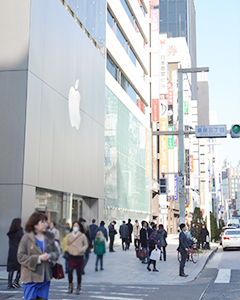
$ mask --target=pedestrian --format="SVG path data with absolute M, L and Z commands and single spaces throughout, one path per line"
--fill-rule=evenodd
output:
M 117 234 L 117 231 L 116 231 L 114 226 L 116 225 L 116 221 L 112 221 L 109 225 L 108 227 L 109 231 L 110 244 L 109 245 L 109 252 L 115 252 L 115 250 L 113 248 L 115 235 Z
M 100 222 L 100 226 L 96 228 L 94 236 L 95 235 L 96 237 L 97 232 L 100 231 L 102 232 L 107 242 L 108 240 L 107 229 L 104 227 L 105 223 L 106 222 L 102 221 Z
M 147 222 L 143 220 L 141 224 L 142 224 L 142 228 L 140 230 L 140 242 L 142 249 L 146 249 L 147 251 L 148 245 L 148 237 Z M 144 260 L 146 260 L 144 257 L 143 259 L 139 259 L 141 260 L 143 264 L 147 264 L 148 263 Z M 147 257 L 147 261 L 149 261 L 149 257 Z
M 159 272 L 158 271 L 156 268 L 156 260 L 155 263 L 153 259 L 151 262 L 151 255 L 152 251 L 157 247 L 155 246 L 159 247 L 160 244 L 159 237 L 158 233 L 156 229 L 157 229 L 157 225 L 156 224 L 152 224 L 152 232 L 149 238 L 148 243 L 148 254 L 150 259 L 148 260 L 148 264 L 147 268 L 150 272 L 152 270 L 149 267 L 152 262 L 154 267 L 153 271 Z M 158 251 L 159 255 L 158 261 L 160 257 L 160 250 L 159 252 Z
M 200 232 L 201 242 L 203 251 L 204 249 L 206 250 L 208 246 L 207 243 L 206 238 L 207 240 L 207 236 L 209 236 L 209 233 L 205 225 L 206 224 L 203 224 L 201 229 Z
M 85 234 L 84 233 L 84 229 L 82 224 L 77 221 L 75 221 L 72 228 L 72 232 L 68 234 L 65 246 L 70 255 L 70 258 L 68 262 L 68 279 L 69 283 L 68 292 L 66 293 L 71 294 L 73 291 L 73 270 L 75 269 L 77 273 L 77 289 L 76 294 L 79 295 L 81 290 L 82 270 L 84 262 L 84 254 L 86 251 L 88 247 L 88 242 Z
M 52 221 L 51 221 L 49 230 L 54 234 L 56 247 L 58 248 L 59 253 L 61 252 L 60 247 L 60 233 L 58 229 L 56 227 L 56 222 Z
M 85 250 L 84 259 L 84 263 L 82 269 L 82 275 L 85 275 L 85 268 L 88 262 L 91 251 L 92 247 L 93 249 L 91 235 L 90 230 L 87 225 L 86 220 L 82 218 L 79 218 L 79 223 L 83 225 L 84 231 L 83 233 L 85 234 L 88 242 L 88 246 L 86 252 Z
M 155 272 L 159 272 L 159 271 L 156 267 L 156 261 L 158 261 L 160 257 L 161 252 L 160 249 L 159 249 L 157 244 L 155 244 L 154 249 L 151 250 L 150 260 L 149 260 L 147 268 L 150 272 L 151 271 L 150 266 L 152 263 L 153 265 L 153 271 Z
M 179 276 L 185 277 L 189 276 L 184 273 L 184 271 L 185 263 L 187 255 L 188 247 L 188 240 L 186 235 L 185 232 L 186 228 L 184 223 L 180 224 L 179 244 L 179 245 L 177 249 L 180 253 L 181 254 L 181 258 L 180 267 Z
M 191 231 L 191 236 L 194 238 L 196 238 L 197 234 L 196 227 L 195 223 L 192 223 L 191 226 L 190 233 Z
M 122 221 L 122 224 L 119 229 L 120 238 L 122 239 L 122 249 L 126 251 L 128 247 L 129 243 L 129 228 L 127 224 L 126 225 L 125 221 Z M 125 243 L 125 248 L 124 246 Z
M 163 224 L 160 224 L 159 227 L 158 231 L 160 243 L 161 251 L 162 249 L 161 253 L 160 260 L 162 260 L 162 252 L 163 254 L 163 258 L 165 262 L 166 260 L 166 253 L 167 241 L 166 243 L 167 234 L 166 230 L 164 228 Z
M 20 270 L 21 266 L 18 261 L 17 258 L 17 254 L 20 241 L 23 235 L 23 230 L 21 226 L 21 220 L 20 218 L 17 218 L 13 219 L 8 233 L 7 233 L 9 240 L 9 247 L 7 263 L 8 280 L 8 284 L 7 288 L 10 289 L 14 289 L 15 287 L 19 288 L 21 287 L 19 283 L 20 277 Z M 13 281 L 14 271 L 17 271 L 16 276 L 14 282 Z
M 95 271 L 98 271 L 98 261 L 100 261 L 100 270 L 104 270 L 103 267 L 103 256 L 106 252 L 106 245 L 104 236 L 102 232 L 100 231 L 98 231 L 95 238 L 94 245 L 94 252 L 97 256 L 96 258 Z
M 63 248 L 63 255 L 66 250 L 66 242 L 67 236 L 70 232 L 70 228 L 69 228 L 65 230 L 65 238 L 64 236 L 62 244 Z M 65 258 L 65 273 L 68 273 L 68 262 Z
M 95 232 L 98 227 L 95 223 L 96 223 L 96 220 L 94 219 L 92 219 L 92 224 L 89 226 L 90 232 L 92 243 L 92 245 L 95 239 Z
M 130 247 L 131 242 L 132 244 L 132 239 L 133 225 L 131 223 L 131 219 L 128 219 L 128 223 L 127 224 L 129 232 L 128 244 L 127 249 L 131 248 Z
M 19 245 L 17 257 L 19 262 L 21 265 L 21 279 L 25 300 L 36 299 L 48 299 L 51 277 L 52 279 L 52 268 L 59 256 L 58 250 L 55 244 L 55 239 L 54 234 L 47 230 L 48 225 L 47 220 L 47 216 L 40 212 L 34 212 L 30 217 L 25 227 L 26 232 L 22 238 Z
M 138 249 L 139 249 L 140 243 L 140 226 L 137 219 L 136 221 L 135 219 L 135 223 L 133 227 L 134 239 L 135 250 Z

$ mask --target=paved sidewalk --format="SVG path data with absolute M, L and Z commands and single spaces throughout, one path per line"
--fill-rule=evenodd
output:
M 177 260 L 177 253 L 176 249 L 178 245 L 178 235 L 169 235 L 167 239 L 168 245 L 166 249 L 167 251 L 167 261 L 161 261 L 157 262 L 157 268 L 160 272 L 149 272 L 146 268 L 147 264 L 142 264 L 135 254 L 134 246 L 131 244 L 130 250 L 124 252 L 121 247 L 117 246 L 114 248 L 116 252 L 112 253 L 107 252 L 103 260 L 104 271 L 95 272 L 95 263 L 96 257 L 94 253 L 91 253 L 88 263 L 85 270 L 86 273 L 83 277 L 83 283 L 99 283 L 122 284 L 182 284 L 190 282 L 194 280 L 202 270 L 210 256 L 217 250 L 219 244 L 215 243 L 211 243 L 211 250 L 207 250 L 199 254 L 199 259 L 198 263 L 186 262 L 185 273 L 189 275 L 186 278 L 178 276 L 179 272 L 179 263 Z M 0 280 L 6 280 L 8 274 L 6 271 L 6 267 L 0 267 Z M 64 265 L 65 260 L 61 258 L 60 262 Z M 60 282 L 67 282 L 67 277 Z

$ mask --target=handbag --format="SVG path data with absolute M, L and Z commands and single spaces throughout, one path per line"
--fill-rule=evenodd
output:
M 155 250 L 157 249 L 153 249 L 151 252 L 150 259 L 153 260 L 158 261 L 160 259 L 161 251 L 159 249 Z
M 52 274 L 53 278 L 57 279 L 58 280 L 64 278 L 65 278 L 63 268 L 61 264 L 57 263 L 52 267 Z
M 146 258 L 147 258 L 148 250 L 146 249 L 136 249 L 136 254 L 137 258 L 143 258 L 141 259 Z
M 206 238 L 206 242 L 209 243 L 210 241 L 209 235 L 207 235 Z

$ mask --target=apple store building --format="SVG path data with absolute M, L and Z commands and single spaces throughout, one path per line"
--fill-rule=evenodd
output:
M 92 218 L 103 219 L 104 203 L 104 180 L 105 90 L 105 64 L 104 49 L 105 32 L 106 0 L 96 0 L 94 9 L 91 9 L 92 1 L 77 1 L 78 5 L 72 11 L 69 6 L 76 1 L 47 0 L 2 0 L 0 6 L 0 28 L 4 28 L 0 33 L 1 46 L 0 53 L 0 203 L 0 224 L 1 228 L 0 243 L 0 264 L 6 264 L 8 242 L 6 234 L 13 218 L 21 217 L 24 224 L 33 211 L 41 211 L 47 213 L 49 221 L 56 221 L 63 237 L 67 226 L 82 216 L 89 222 Z M 83 12 L 92 11 L 88 19 L 84 24 Z M 91 33 L 92 41 L 86 34 Z

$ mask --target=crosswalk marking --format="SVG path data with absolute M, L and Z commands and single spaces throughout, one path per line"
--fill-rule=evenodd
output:
M 104 296 L 90 296 L 88 297 L 101 299 L 108 300 L 106 299 L 113 300 L 143 300 L 143 298 L 126 298 L 118 297 L 114 297 L 110 296 L 112 297 Z
M 231 278 L 231 269 L 219 269 L 218 274 L 214 282 L 215 283 L 229 283 Z

